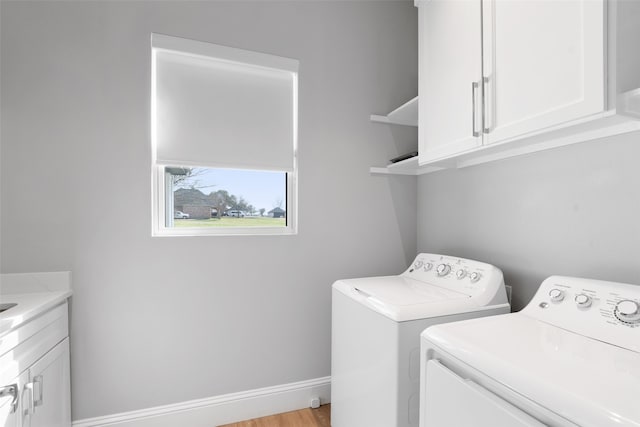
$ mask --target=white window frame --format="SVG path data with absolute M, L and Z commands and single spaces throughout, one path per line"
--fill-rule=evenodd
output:
M 156 84 L 155 53 L 152 48 L 151 67 L 151 106 L 152 186 L 152 236 L 202 236 L 293 235 L 297 234 L 298 199 L 298 171 L 297 156 L 298 134 L 298 78 L 296 72 L 294 76 L 293 105 L 293 172 L 281 171 L 287 175 L 286 190 L 286 227 L 263 227 L 259 226 L 243 227 L 167 227 L 167 214 L 173 219 L 173 212 L 168 211 L 169 206 L 166 199 L 169 185 L 165 171 L 166 165 L 156 163 L 156 132 L 155 119 L 156 97 L 155 90 Z M 195 45 L 202 45 L 202 43 L 176 37 L 151 35 L 168 40 L 179 50 L 192 53 Z M 278 57 L 244 50 L 222 47 L 228 52 L 237 51 L 240 59 L 250 58 L 259 61 L 272 56 L 277 62 Z M 195 165 L 170 165 L 177 167 L 192 167 Z

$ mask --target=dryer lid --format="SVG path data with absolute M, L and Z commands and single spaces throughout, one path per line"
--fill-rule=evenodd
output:
M 578 425 L 585 427 L 640 427 L 640 408 L 635 397 L 640 389 L 640 353 L 612 345 L 562 329 L 520 313 L 514 313 L 433 326 L 422 332 L 422 345 L 435 350 L 434 356 L 446 360 L 452 356 L 528 399 Z

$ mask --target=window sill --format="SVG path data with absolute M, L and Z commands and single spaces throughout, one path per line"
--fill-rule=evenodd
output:
M 296 235 L 298 231 L 291 227 L 250 227 L 242 228 L 238 227 L 230 228 L 208 228 L 186 227 L 184 228 L 163 228 L 156 230 L 152 233 L 152 237 L 178 237 L 223 236 L 269 236 L 292 235 Z

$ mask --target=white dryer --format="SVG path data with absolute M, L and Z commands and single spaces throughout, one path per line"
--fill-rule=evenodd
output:
M 418 255 L 410 267 L 401 275 L 341 280 L 334 282 L 332 293 L 332 334 L 331 419 L 333 427 L 401 427 L 418 426 L 420 369 L 420 334 L 428 325 L 510 312 L 502 272 L 490 264 L 454 257 L 424 253 Z
M 552 276 L 544 281 L 531 302 L 521 312 L 430 327 L 422 333 L 421 366 L 421 427 L 527 427 L 538 426 L 567 427 L 640 427 L 640 286 L 566 277 Z

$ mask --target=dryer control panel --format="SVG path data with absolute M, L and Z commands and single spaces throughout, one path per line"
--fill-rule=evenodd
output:
M 479 306 L 508 303 L 502 271 L 493 265 L 473 260 L 437 254 L 422 253 L 417 255 L 412 264 L 402 275 L 427 283 L 459 292 L 478 300 Z
M 553 276 L 544 280 L 531 302 L 523 309 L 522 313 L 558 327 L 617 346 L 640 352 L 640 286 L 620 283 L 561 276 Z

